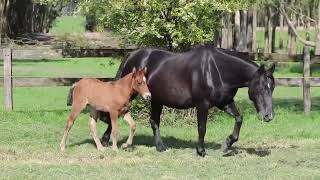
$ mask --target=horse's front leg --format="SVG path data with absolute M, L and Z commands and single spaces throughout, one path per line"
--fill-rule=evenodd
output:
M 107 128 L 107 129 L 103 135 L 101 141 L 101 142 L 103 146 L 107 146 L 109 142 L 111 133 L 112 127 L 110 116 L 111 115 L 107 112 L 105 112 L 99 111 L 99 116 L 100 120 L 106 123 L 108 127 Z
M 162 110 L 163 106 L 156 103 L 152 101 L 151 104 L 151 111 L 150 124 L 153 131 L 155 142 L 155 144 L 157 151 L 161 152 L 166 150 L 166 146 L 164 145 L 160 135 L 160 117 Z
M 208 107 L 203 105 L 197 107 L 197 111 L 198 127 L 198 138 L 197 154 L 203 157 L 207 154 L 205 148 L 204 143 L 204 139 L 206 131 L 207 118 L 208 112 Z
M 235 118 L 235 122 L 234 129 L 231 135 L 228 136 L 222 146 L 222 148 L 223 152 L 227 152 L 230 147 L 231 147 L 233 143 L 237 142 L 239 138 L 239 135 L 242 123 L 242 117 L 238 111 L 234 103 L 234 101 L 223 108 L 224 111 L 230 115 Z

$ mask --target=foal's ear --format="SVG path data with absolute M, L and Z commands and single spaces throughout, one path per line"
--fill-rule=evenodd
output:
M 132 71 L 133 74 L 137 73 L 136 72 L 136 68 L 134 67 Z
M 146 66 L 143 70 L 144 74 L 148 73 L 147 72 L 147 68 Z

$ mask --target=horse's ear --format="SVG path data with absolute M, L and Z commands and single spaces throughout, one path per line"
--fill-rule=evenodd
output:
M 275 63 L 273 63 L 269 69 L 267 71 L 272 74 L 274 73 L 275 69 Z
M 264 65 L 262 65 L 258 68 L 257 73 L 261 74 L 265 73 L 266 70 L 265 69 Z

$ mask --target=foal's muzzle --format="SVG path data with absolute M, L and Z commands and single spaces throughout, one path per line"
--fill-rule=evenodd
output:
M 144 93 L 143 96 L 144 99 L 149 101 L 150 99 L 151 101 L 151 93 Z

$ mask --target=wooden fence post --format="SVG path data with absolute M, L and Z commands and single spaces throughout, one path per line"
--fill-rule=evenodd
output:
M 305 114 L 309 114 L 311 109 L 311 105 L 310 88 L 310 46 L 306 45 L 304 47 L 303 67 L 303 94 L 304 108 L 304 112 Z
M 6 111 L 11 111 L 13 110 L 12 95 L 12 53 L 11 49 L 5 48 L 7 49 L 3 49 L 3 59 L 4 65 L 3 63 L 4 71 L 4 107 Z

